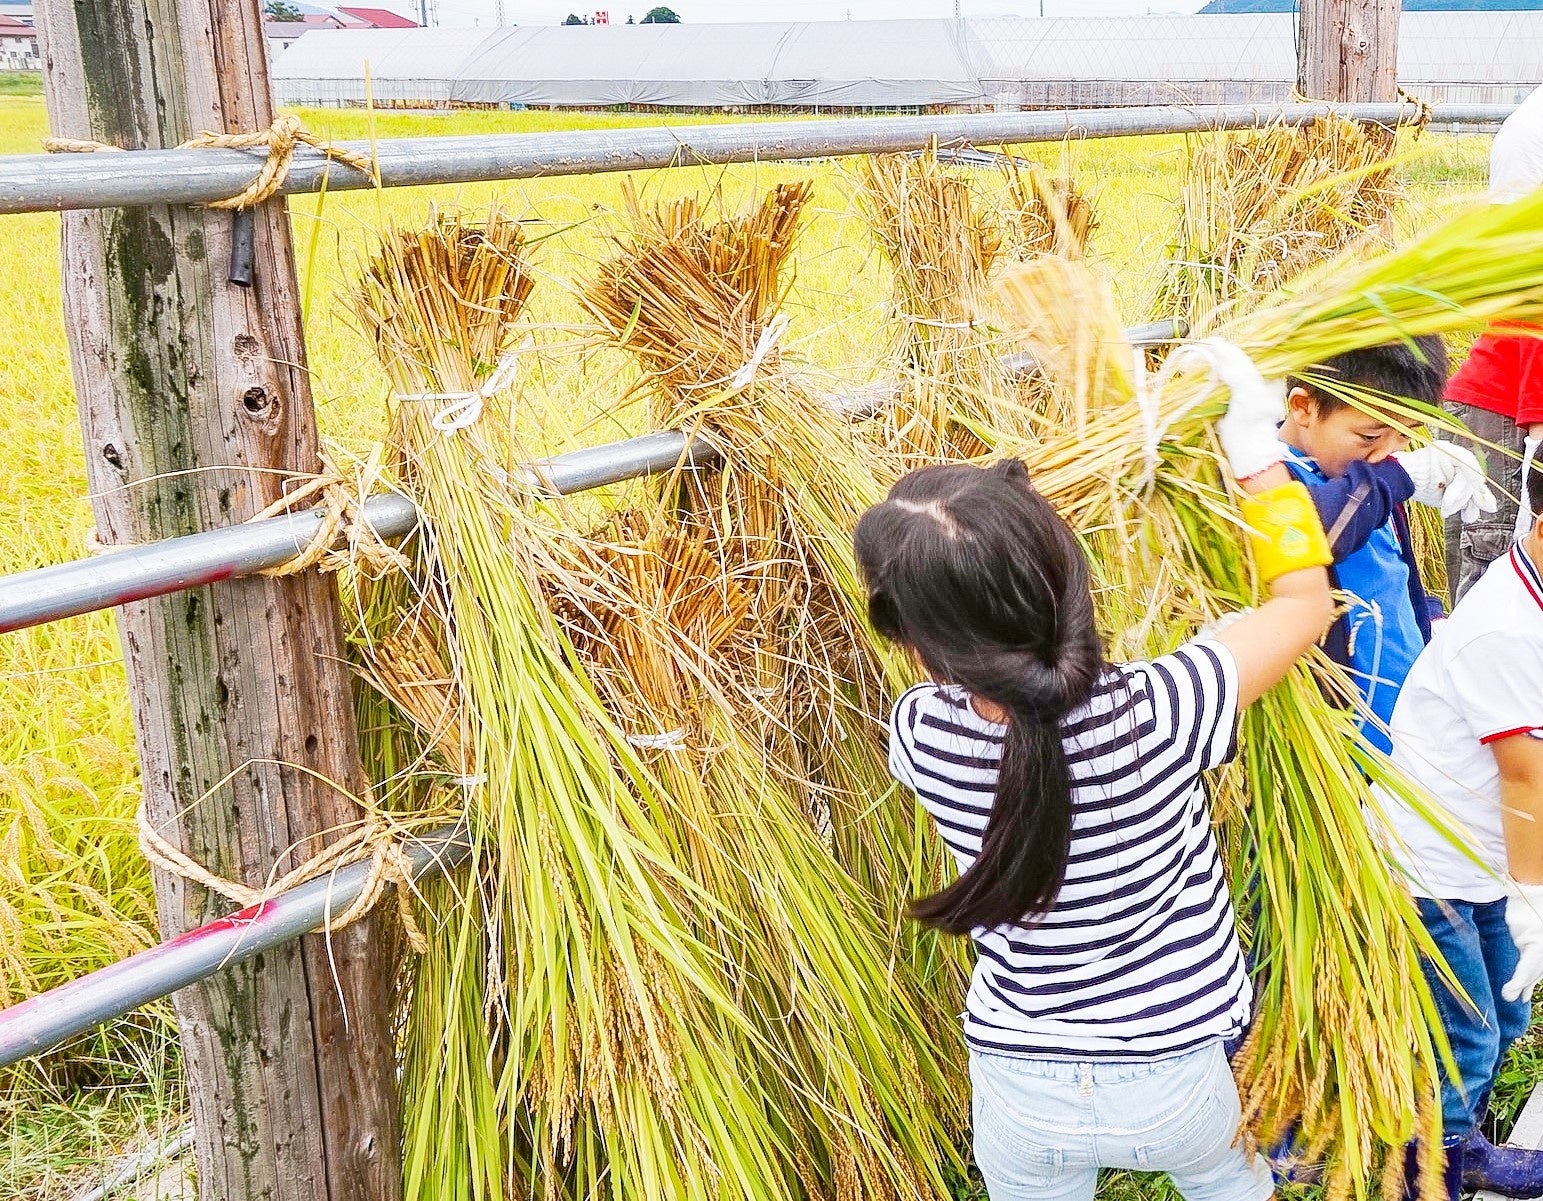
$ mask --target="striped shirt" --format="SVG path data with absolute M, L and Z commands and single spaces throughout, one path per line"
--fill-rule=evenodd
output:
M 1235 663 L 1224 646 L 1198 640 L 1156 660 L 1112 667 L 1086 706 L 1063 720 L 1064 743 L 1073 784 L 1073 819 L 1066 879 L 1050 910 L 1031 922 L 971 931 L 978 952 L 964 1016 L 967 1042 L 979 1051 L 1037 1058 L 1078 1059 L 1143 1059 L 1181 1053 L 1212 1040 L 1238 1038 L 1250 1016 L 1251 992 L 1200 773 L 1228 761 L 1235 753 L 1238 700 Z M 995 793 L 1004 727 L 979 716 L 958 687 L 924 684 L 903 694 L 891 715 L 890 771 L 914 790 L 964 871 L 977 857 Z

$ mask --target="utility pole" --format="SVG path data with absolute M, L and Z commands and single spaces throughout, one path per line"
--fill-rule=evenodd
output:
M 494 12 L 495 26 L 499 28 L 505 27 L 506 23 L 506 17 L 504 0 L 495 0 L 495 8 Z
M 1300 0 L 1297 27 L 1298 92 L 1309 99 L 1339 102 L 1394 102 L 1397 98 L 1397 59 L 1400 0 Z
M 64 307 L 98 537 L 109 546 L 142 543 L 239 523 L 279 498 L 286 475 L 320 470 L 289 223 L 283 198 L 250 209 L 250 287 L 231 282 L 236 226 L 230 211 L 174 205 L 68 212 L 61 217 Z M 118 612 L 148 820 L 171 844 L 216 875 L 256 887 L 313 856 L 361 815 L 352 798 L 365 790 L 336 597 L 330 578 L 309 572 L 289 577 L 228 580 L 174 596 L 127 603 Z M 195 1124 L 199 1190 L 203 1201 L 398 1201 L 401 1195 L 400 1130 L 389 1007 L 391 955 L 387 918 L 372 916 L 329 937 L 315 934 L 235 966 L 173 997 Z M 200 130 L 253 133 L 273 121 L 259 0 L 42 0 L 38 7 L 49 117 L 55 134 L 134 149 L 174 147 Z M 161 930 L 168 939 L 228 913 L 233 905 L 189 879 L 155 871 Z

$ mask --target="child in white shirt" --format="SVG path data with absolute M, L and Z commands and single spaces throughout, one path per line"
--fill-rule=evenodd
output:
M 1529 1025 L 1531 992 L 1543 974 L 1543 569 L 1543 523 L 1535 515 L 1523 537 L 1479 578 L 1413 665 L 1391 718 L 1394 759 L 1468 835 L 1470 857 L 1404 804 L 1390 798 L 1387 806 L 1395 837 L 1392 852 L 1406 872 L 1427 928 L 1467 996 L 1466 1002 L 1427 964 L 1427 971 L 1460 1077 L 1443 1081 L 1442 1102 L 1449 1177 L 1513 1197 L 1543 1197 L 1543 1152 L 1490 1145 L 1480 1129 L 1501 1062 L 1509 1046 Z M 1543 473 L 1531 472 L 1526 487 L 1533 515 L 1543 512 Z

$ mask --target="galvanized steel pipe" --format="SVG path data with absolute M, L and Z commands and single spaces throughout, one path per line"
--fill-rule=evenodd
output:
M 301 552 L 322 528 L 321 512 L 311 511 L 174 538 L 0 578 L 0 633 L 260 572 L 284 564 Z M 531 466 L 532 479 L 560 493 L 571 493 L 671 469 L 682 463 L 697 465 L 715 461 L 715 452 L 701 441 L 690 445 L 681 433 L 663 432 L 566 454 Z M 407 535 L 417 523 L 417 509 L 404 496 L 389 494 L 370 498 L 364 506 L 364 517 L 380 536 L 393 539 Z
M 322 527 L 321 511 L 309 511 L 170 539 L 0 578 L 0 633 L 258 573 L 290 561 L 308 545 Z M 686 466 L 708 466 L 718 461 L 716 451 L 700 440 L 690 443 L 681 432 L 666 431 L 579 450 L 529 465 L 530 482 L 564 495 Z M 385 494 L 366 501 L 363 516 L 377 534 L 388 539 L 404 537 L 416 526 L 418 515 L 412 503 L 398 494 Z M 1125 335 L 1136 345 L 1161 343 L 1184 335 L 1183 323 L 1172 319 L 1129 328 Z M 1002 362 L 1011 371 L 1026 372 L 1035 368 L 1031 355 L 1008 355 Z M 853 415 L 874 407 L 865 396 L 832 399 L 839 409 L 848 400 Z
M 324 927 L 331 916 L 340 915 L 362 893 L 373 865 L 367 860 L 350 865 L 120 961 L 0 1011 L 0 1068 L 42 1053 L 76 1035 L 205 978 L 230 965 Z M 451 826 L 403 843 L 415 879 L 429 872 L 443 872 L 463 862 L 471 849 L 464 833 Z
M 342 148 L 366 157 L 375 153 L 381 187 L 446 184 L 752 161 L 768 161 L 917 150 L 932 145 L 958 147 L 1252 128 L 1278 121 L 1298 126 L 1330 112 L 1387 124 L 1410 123 L 1420 112 L 1411 104 L 1174 106 L 905 117 L 857 118 L 525 134 L 413 138 L 341 143 Z M 238 194 L 258 176 L 263 152 L 222 149 L 171 150 L 0 156 L 0 213 L 211 202 Z M 304 147 L 297 151 L 281 190 L 286 194 L 374 187 L 373 177 Z M 1433 120 L 1445 124 L 1490 124 L 1505 119 L 1515 105 L 1434 105 Z

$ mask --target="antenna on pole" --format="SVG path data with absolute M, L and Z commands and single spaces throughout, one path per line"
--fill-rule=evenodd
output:
M 495 0 L 494 11 L 494 18 L 496 27 L 502 28 L 506 25 L 504 0 Z

